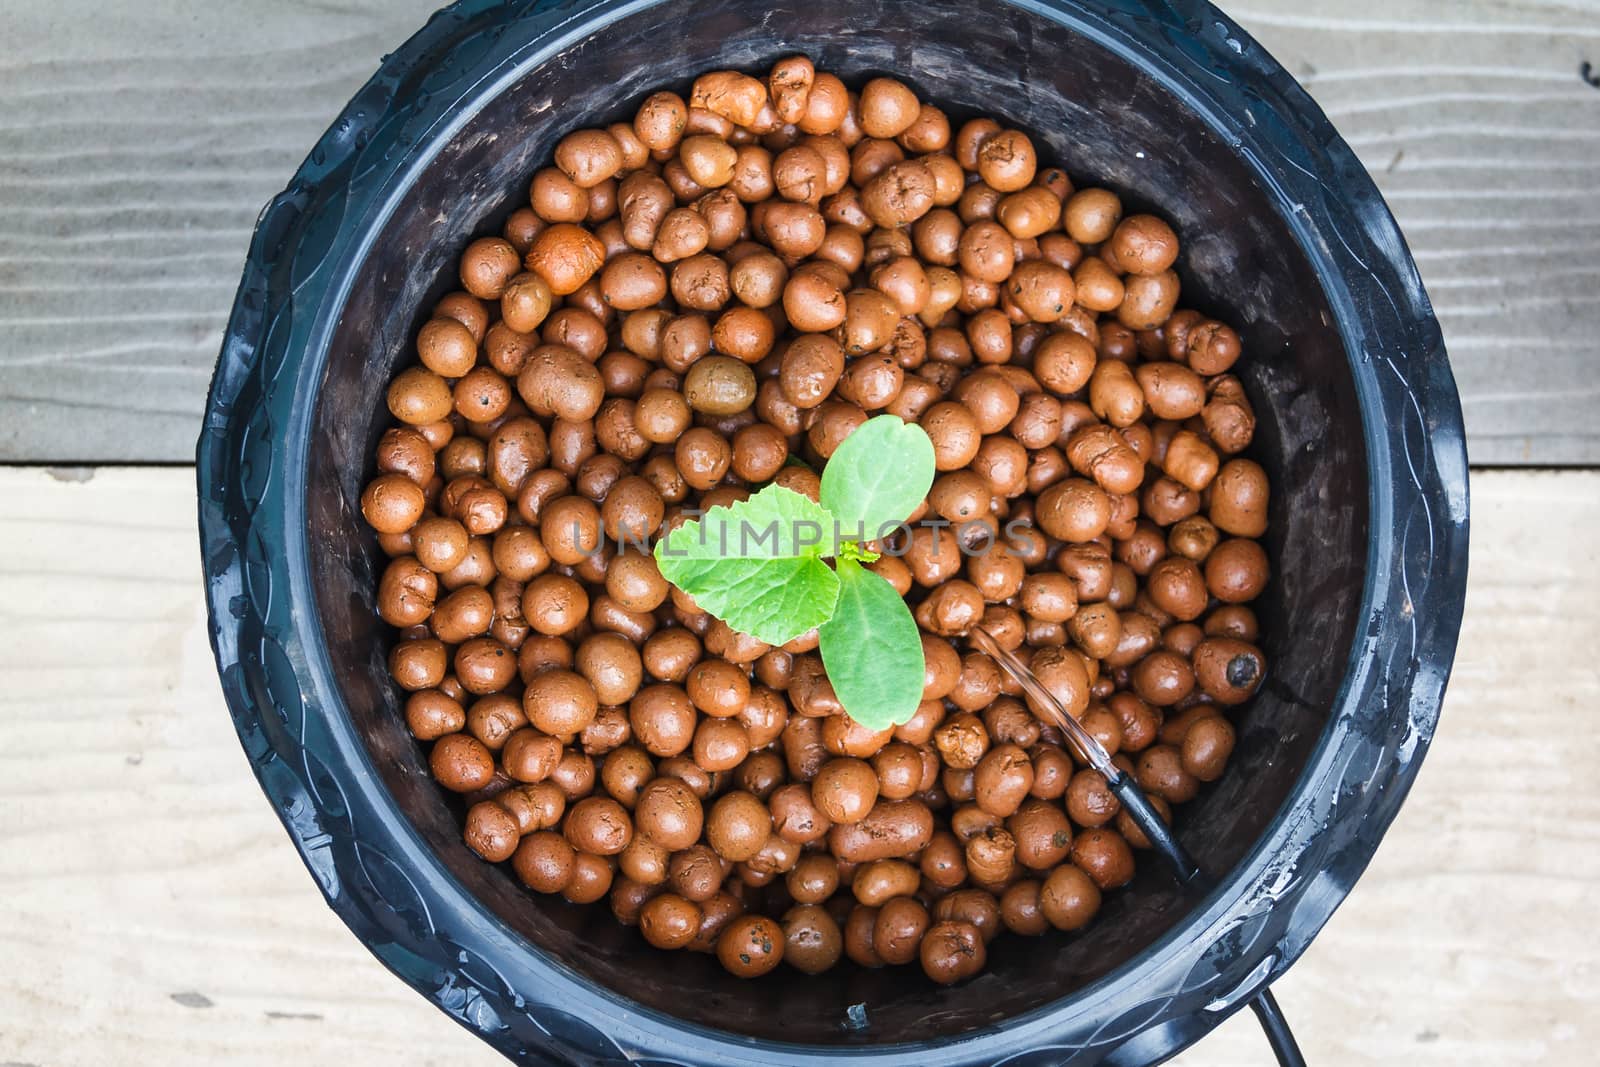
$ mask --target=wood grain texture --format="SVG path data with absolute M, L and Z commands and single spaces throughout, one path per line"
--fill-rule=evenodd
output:
M 218 691 L 201 604 L 190 470 L 0 471 L 0 738 L 0 1064 L 77 1067 L 117 1064 L 344 1067 L 399 1063 L 489 1067 L 497 1058 L 386 973 L 327 910 L 252 777 Z M 1600 885 L 1600 676 L 1592 657 L 1600 637 L 1600 473 L 1488 472 L 1474 479 L 1474 552 L 1466 621 L 1440 732 L 1414 791 L 1356 891 L 1276 990 L 1313 1065 L 1405 1062 L 1410 1067 L 1579 1067 L 1600 1043 L 1600 950 L 1592 910 Z M 1268 1053 L 1246 1012 L 1179 1059 L 1183 1067 L 1266 1065 Z
M 1479 472 L 1472 479 L 1472 546 L 1465 620 L 1438 734 L 1413 791 L 1355 891 L 1275 991 L 1313 1065 L 1406 1063 L 1410 1067 L 1502 1067 L 1507 1064 L 1593 1064 L 1600 1036 L 1600 932 L 1592 914 L 1600 877 L 1600 779 L 1591 771 L 1600 757 L 1600 674 L 1593 652 L 1600 640 L 1600 548 L 1592 534 L 1600 517 L 1600 473 Z M 1183 1066 L 1267 1063 L 1253 1020 L 1239 1015 L 1179 1063 Z
M 206 391 L 257 213 L 283 187 L 320 134 L 385 55 L 423 24 L 437 0 L 274 0 L 173 0 L 103 4 L 85 0 L 8 0 L 0 16 L 0 300 L 0 460 L 191 461 Z
M 1335 4 L 1285 0 L 1246 0 L 1222 5 L 1305 85 L 1371 172 L 1402 227 L 1440 319 L 1464 404 L 1470 461 L 1479 465 L 1600 464 L 1600 432 L 1591 413 L 1600 393 L 1600 302 L 1593 298 L 1600 276 L 1600 91 L 1579 74 L 1585 62 L 1600 70 L 1600 3 L 1587 0 L 1347 0 Z
M 221 699 L 201 604 L 192 470 L 45 471 L 0 471 L 0 675 L 8 682 L 0 696 L 0 902 L 0 1062 L 62 1067 L 97 1064 L 459 1064 L 488 1066 L 496 1059 L 377 964 L 326 907 L 254 781 Z
M 309 147 L 384 54 L 418 28 L 439 0 L 164 0 L 9 0 L 0 12 L 0 461 L 188 461 L 204 396 L 257 210 L 284 185 Z M 1369 167 L 1398 215 L 1440 314 L 1465 402 L 1471 460 L 1478 464 L 1592 464 L 1600 462 L 1600 432 L 1588 414 L 1600 395 L 1595 370 L 1600 361 L 1600 210 L 1593 195 L 1600 166 L 1600 92 L 1578 76 L 1585 59 L 1600 67 L 1600 5 L 1591 0 L 1346 0 L 1336 5 L 1293 0 L 1246 0 L 1231 13 L 1308 86 Z

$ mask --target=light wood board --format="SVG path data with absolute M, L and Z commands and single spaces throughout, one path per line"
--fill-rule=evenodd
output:
M 0 476 L 0 866 L 0 1064 L 48 1067 L 159 1064 L 169 1067 L 359 1067 L 397 1063 L 488 1067 L 498 1059 L 377 965 L 326 908 L 252 777 L 219 694 L 202 611 L 191 471 L 7 469 Z M 1600 941 L 1593 915 L 1600 883 L 1600 676 L 1593 654 L 1600 640 L 1600 473 L 1491 472 L 1475 477 L 1473 551 L 1467 619 L 1439 735 L 1411 797 L 1364 878 L 1303 959 L 1275 988 L 1314 1066 L 1403 1062 L 1412 1067 L 1581 1066 L 1600 1041 Z M 1180 1059 L 1184 1067 L 1266 1065 L 1268 1053 L 1246 1012 Z
M 0 6 L 0 461 L 146 462 L 190 460 L 206 388 L 255 217 L 379 60 L 421 25 L 438 0 L 160 0 L 11 0 Z M 1589 413 L 1600 395 L 1600 302 L 1591 298 L 1600 279 L 1600 92 L 1578 76 L 1585 60 L 1600 66 L 1600 5 L 1594 0 L 1247 0 L 1230 12 L 1310 88 L 1375 176 L 1403 225 L 1443 323 L 1465 402 L 1471 459 L 1478 465 L 1600 463 L 1600 433 Z

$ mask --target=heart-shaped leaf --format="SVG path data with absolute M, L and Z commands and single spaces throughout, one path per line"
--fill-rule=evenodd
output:
M 736 630 L 773 645 L 780 645 L 824 623 L 834 611 L 840 580 L 821 558 L 833 551 L 833 519 L 818 504 L 791 490 L 773 483 L 745 501 L 710 509 L 701 519 L 682 524 L 656 543 L 654 554 L 662 576 L 695 599 L 696 604 Z
M 851 718 L 874 731 L 909 721 L 922 700 L 925 666 L 919 631 L 906 602 L 887 580 L 850 559 L 837 560 L 839 592 L 832 616 L 819 630 L 821 658 L 836 695 Z
M 930 439 L 922 428 L 890 414 L 869 419 L 846 437 L 830 457 L 821 476 L 820 504 L 837 519 L 845 539 L 870 541 L 910 516 L 926 497 L 935 475 L 935 454 Z

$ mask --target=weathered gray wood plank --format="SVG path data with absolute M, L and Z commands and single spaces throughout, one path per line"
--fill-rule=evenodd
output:
M 209 378 L 257 212 L 286 183 L 310 146 L 387 52 L 421 26 L 436 0 L 292 0 L 263 5 L 246 0 L 91 3 L 87 0 L 19 0 L 0 14 L 0 249 L 0 460 L 190 460 Z
M 170 461 L 190 458 L 203 397 L 255 215 L 381 56 L 420 25 L 437 0 L 166 1 L 12 0 L 0 10 L 0 347 L 0 461 Z M 1589 414 L 1600 393 L 1600 303 L 1591 296 L 1600 282 L 1600 92 L 1578 77 L 1585 59 L 1600 66 L 1600 7 L 1592 0 L 1352 0 L 1335 5 L 1290 0 L 1247 0 L 1232 13 L 1308 85 L 1374 173 L 1405 229 L 1439 312 L 1465 400 L 1471 458 L 1478 464 L 1600 463 L 1600 432 Z
M 185 470 L 0 471 L 0 845 L 0 1062 L 75 1067 L 132 1064 L 248 1067 L 421 1064 L 485 1067 L 501 1061 L 387 973 L 328 911 L 252 777 L 224 707 L 207 641 L 196 555 L 192 472 Z M 1600 940 L 1595 937 L 1594 902 L 1600 891 L 1600 681 L 1590 653 L 1600 642 L 1600 473 L 1488 472 L 1474 478 L 1474 556 L 1459 654 L 1436 741 L 1409 799 L 1359 886 L 1276 990 L 1313 1065 L 1404 1064 L 1414 1067 L 1577 1067 L 1592 1064 L 1600 1035 Z M 1185 1067 L 1264 1067 L 1271 1059 L 1248 1013 L 1239 1014 L 1178 1061 Z
M 1365 163 L 1403 227 L 1445 332 L 1465 411 L 1470 461 L 1476 464 L 1600 464 L 1600 431 L 1591 412 L 1600 396 L 1600 184 L 1600 90 L 1579 76 L 1585 61 L 1600 69 L 1600 5 L 1590 0 L 1351 0 L 1335 4 L 1270 0 L 1246 0 L 1227 9 L 1309 89 Z

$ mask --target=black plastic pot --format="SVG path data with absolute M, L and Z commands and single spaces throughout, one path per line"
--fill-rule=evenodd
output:
M 1022 1065 L 1155 1062 L 1202 1035 L 1290 965 L 1351 888 L 1406 794 L 1433 731 L 1456 640 L 1466 571 L 1467 478 L 1460 409 L 1437 327 L 1399 231 L 1362 167 L 1296 83 L 1233 23 L 1202 2 L 821 0 L 515 4 L 462 0 L 387 59 L 261 218 L 226 338 L 198 448 L 201 532 L 215 648 L 226 696 L 255 771 L 331 905 L 384 964 L 496 1048 L 532 1063 Z M 605 912 L 534 897 L 462 846 L 458 809 L 428 777 L 421 749 L 406 733 L 383 662 L 387 635 L 372 611 L 376 549 L 356 505 L 384 413 L 383 388 L 466 243 L 524 201 L 527 176 L 566 128 L 628 115 L 645 92 L 726 65 L 755 70 L 800 51 L 850 78 L 892 71 L 953 113 L 995 112 L 1032 132 L 1044 155 L 1168 217 L 1184 237 L 1183 300 L 1237 324 L 1247 341 L 1242 371 L 1261 421 L 1253 454 L 1271 474 L 1273 580 L 1261 615 L 1273 676 L 1239 721 L 1241 739 L 1229 773 L 1183 813 L 1178 832 L 1218 885 L 1197 903 L 1152 863 L 1083 936 L 1004 940 L 982 977 L 947 990 L 906 969 L 736 981 L 706 958 L 652 951 Z

